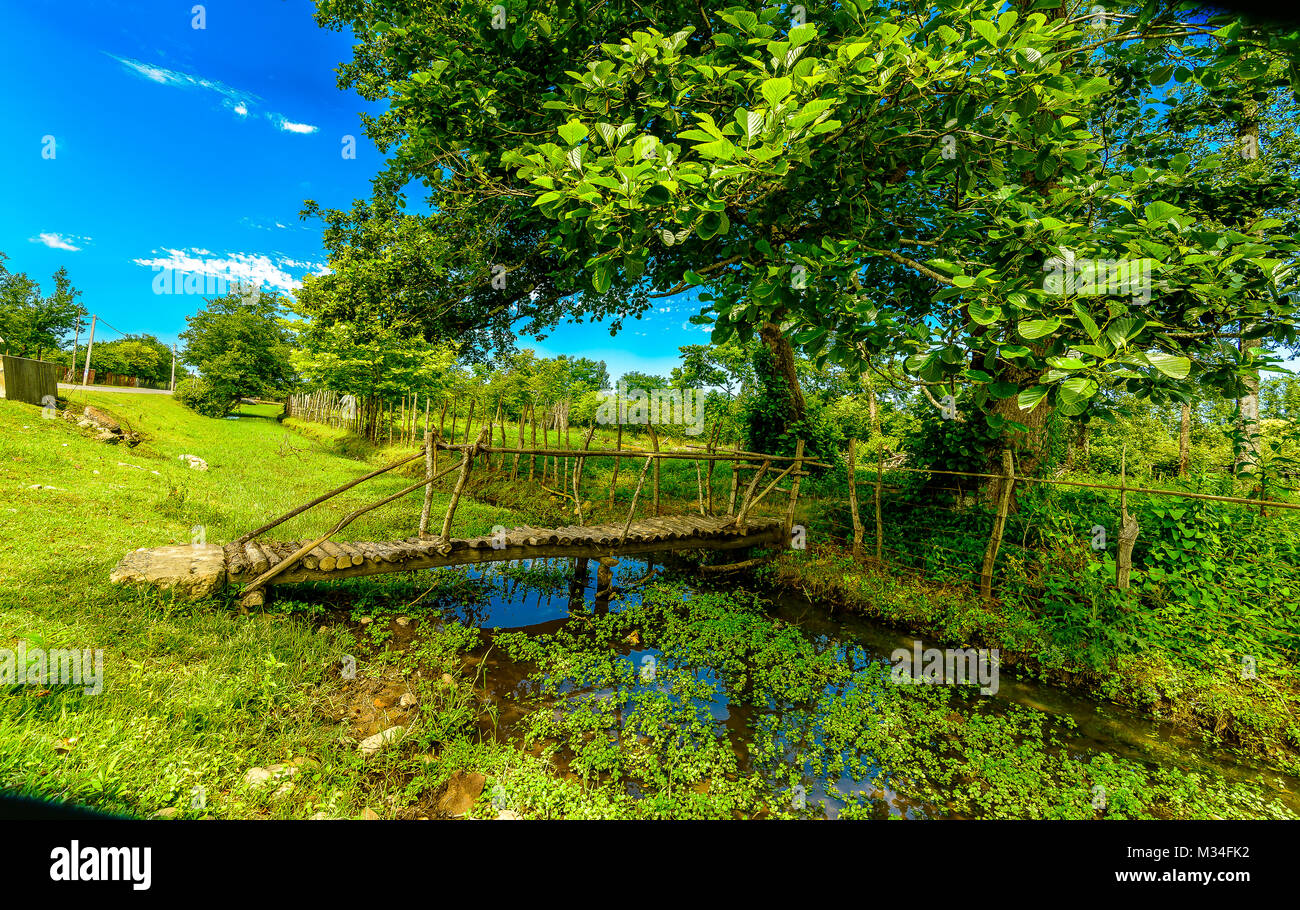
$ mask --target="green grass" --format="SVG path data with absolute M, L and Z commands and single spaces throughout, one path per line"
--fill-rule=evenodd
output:
M 174 806 L 190 812 L 193 786 L 207 791 L 207 816 L 306 816 L 322 808 L 345 815 L 383 797 L 383 775 L 363 787 L 354 747 L 338 743 L 338 725 L 325 723 L 315 710 L 343 653 L 353 646 L 348 638 L 274 613 L 240 620 L 228 600 L 190 604 L 109 584 L 110 569 L 133 548 L 190 542 L 197 526 L 210 542 L 223 542 L 365 471 L 367 466 L 276 424 L 274 405 L 245 406 L 240 420 L 212 420 L 191 413 L 166 396 L 90 393 L 72 395 L 73 405 L 93 404 L 111 411 L 145 438 L 135 449 L 99 443 L 65 419 L 44 420 L 40 408 L 0 400 L 0 647 L 104 648 L 105 692 L 88 696 L 76 687 L 13 687 L 0 709 L 0 786 L 139 815 Z M 292 540 L 323 529 L 340 514 L 410 483 L 409 478 L 382 476 L 275 530 L 275 537 Z M 243 790 L 242 776 L 249 767 L 310 755 L 319 761 L 288 797 L 274 802 Z M 418 494 L 359 519 L 344 537 L 382 539 L 414 535 L 420 507 Z M 518 524 L 512 512 L 464 500 L 457 511 L 457 530 L 481 534 L 497 523 Z M 208 461 L 208 472 L 192 471 L 178 456 L 191 453 Z M 447 499 L 438 493 L 433 506 L 439 515 Z

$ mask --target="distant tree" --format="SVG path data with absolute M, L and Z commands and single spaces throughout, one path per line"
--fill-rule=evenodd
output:
M 48 297 L 42 295 L 39 284 L 23 273 L 10 273 L 4 265 L 5 256 L 0 252 L 0 338 L 5 351 L 20 356 L 42 359 L 45 353 L 59 349 L 67 336 L 73 332 L 82 313 L 81 306 L 76 302 L 81 293 L 73 288 L 64 267 L 54 273 L 55 291 Z
M 291 384 L 294 374 L 290 361 L 291 334 L 283 319 L 281 302 L 275 295 L 262 294 L 257 300 L 232 295 L 209 299 L 204 310 L 186 318 L 188 328 L 179 336 L 185 345 L 183 361 L 198 368 L 201 376 L 215 392 L 235 401 L 244 396 L 264 397 L 281 393 Z

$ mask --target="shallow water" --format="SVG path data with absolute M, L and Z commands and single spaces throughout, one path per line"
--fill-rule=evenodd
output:
M 551 634 L 564 626 L 575 612 L 636 609 L 650 563 L 628 557 L 613 568 L 616 598 L 607 605 L 596 600 L 595 561 L 585 580 L 574 580 L 570 561 L 551 560 L 550 584 L 540 587 L 499 575 L 500 567 L 468 572 L 486 583 L 483 596 L 442 607 L 444 617 L 486 630 L 488 641 L 467 659 L 482 675 L 484 694 L 497 706 L 496 718 L 482 732 L 503 740 L 518 739 L 518 721 L 535 706 L 535 690 L 529 678 L 537 668 L 512 660 L 491 644 L 491 630 L 523 631 L 531 635 Z M 990 696 L 996 710 L 1016 705 L 1060 719 L 1069 717 L 1077 727 L 1054 726 L 1067 750 L 1082 757 L 1104 752 L 1156 766 L 1215 772 L 1231 782 L 1252 782 L 1292 811 L 1300 812 L 1300 781 L 1274 772 L 1250 768 L 1226 753 L 1219 753 L 1179 733 L 1171 724 L 1153 721 L 1113 705 L 1099 704 L 1031 680 L 1017 679 L 1003 670 L 996 693 Z M 873 661 L 888 662 L 895 649 L 942 647 L 945 643 L 919 639 L 853 615 L 831 616 L 827 610 L 794 596 L 767 601 L 767 614 L 799 628 L 820 650 L 833 649 L 838 660 L 857 670 Z M 715 684 L 717 695 L 703 705 L 726 735 L 744 773 L 752 770 L 748 749 L 762 712 L 747 704 L 732 704 L 709 666 L 690 667 L 697 679 Z M 882 813 L 915 817 L 948 813 L 944 807 L 919 804 L 875 781 L 879 769 L 867 761 L 829 784 L 845 796 L 866 792 Z M 827 781 L 806 773 L 790 797 L 834 819 L 847 801 L 832 793 Z M 636 669 L 663 658 L 659 651 L 624 642 L 617 652 Z M 784 757 L 788 766 L 808 770 L 802 756 L 787 746 Z M 770 712 L 778 715 L 794 706 L 777 706 Z M 565 692 L 598 692 L 566 686 Z M 563 752 L 557 758 L 562 771 L 567 766 Z M 788 790 L 788 784 L 773 784 L 777 789 Z

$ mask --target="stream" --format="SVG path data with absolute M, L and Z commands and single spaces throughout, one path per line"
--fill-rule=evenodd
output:
M 465 657 L 466 673 L 477 677 L 480 695 L 496 709 L 479 721 L 482 736 L 518 743 L 524 717 L 538 707 L 537 665 L 512 659 L 493 639 L 500 632 L 552 635 L 586 616 L 638 609 L 653 561 L 626 557 L 613 567 L 613 600 L 598 600 L 594 559 L 585 580 L 574 576 L 571 561 L 554 560 L 540 573 L 514 577 L 500 566 L 458 570 L 480 582 L 481 595 L 435 605 L 443 619 L 483 629 L 485 641 Z M 1153 768 L 1178 768 L 1185 772 L 1212 772 L 1233 783 L 1250 784 L 1291 811 L 1300 814 L 1300 781 L 1272 770 L 1253 768 L 1227 752 L 1219 752 L 1179 732 L 1172 724 L 1146 718 L 1115 705 L 1095 702 L 1004 671 L 986 706 L 993 714 L 1022 708 L 1042 714 L 1069 756 L 1084 759 L 1104 752 Z M 964 817 L 939 800 L 916 799 L 904 782 L 883 779 L 878 765 L 867 754 L 830 779 L 814 773 L 803 746 L 793 746 L 779 735 L 781 780 L 753 763 L 750 752 L 760 726 L 784 728 L 785 715 L 816 710 L 815 705 L 769 704 L 766 710 L 728 698 L 722 676 L 704 660 L 688 668 L 698 681 L 709 684 L 713 693 L 696 707 L 712 717 L 715 732 L 731 747 L 741 774 L 757 773 L 811 815 L 836 818 L 850 801 L 866 801 L 880 817 Z M 799 629 L 818 652 L 833 652 L 835 660 L 854 670 L 890 660 L 896 649 L 943 647 L 946 643 L 920 639 L 851 614 L 832 615 L 824 608 L 792 594 L 764 598 L 765 615 Z M 647 687 L 645 668 L 656 666 L 666 655 L 635 640 L 614 645 L 618 658 L 627 661 Z M 612 691 L 564 682 L 559 694 L 608 697 Z M 727 590 L 727 584 L 693 578 L 687 590 Z M 571 753 L 562 748 L 555 757 L 562 774 L 577 777 L 567 766 Z M 627 785 L 631 796 L 638 797 L 634 784 Z

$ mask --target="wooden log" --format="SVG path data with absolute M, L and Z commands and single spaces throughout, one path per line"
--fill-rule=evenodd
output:
M 266 572 L 269 567 L 269 561 L 267 557 L 255 542 L 249 542 L 244 544 L 245 551 L 247 560 L 254 573 L 259 574 Z

